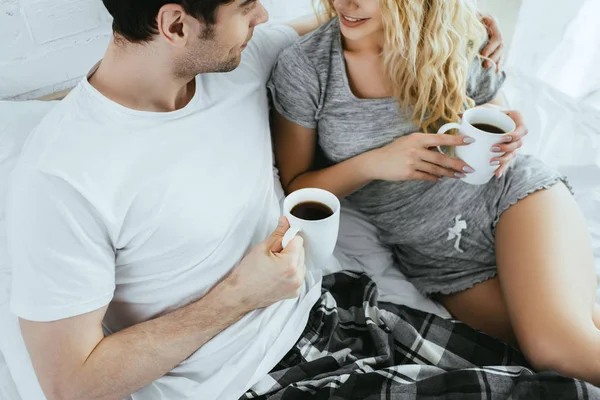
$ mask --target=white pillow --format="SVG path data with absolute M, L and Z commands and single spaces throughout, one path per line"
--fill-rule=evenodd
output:
M 22 102 L 12 102 L 0 101 L 0 254 L 6 255 L 6 241 L 4 224 L 5 220 L 5 190 L 9 175 L 17 158 L 30 131 L 37 125 L 50 109 L 54 106 L 54 102 L 40 102 L 36 101 Z M 0 259 L 0 307 L 8 302 L 8 293 L 6 273 L 10 271 L 8 261 L 4 255 Z
M 19 330 L 17 317 L 10 313 L 9 306 L 11 275 L 10 266 L 7 259 L 5 223 L 5 195 L 8 178 L 30 131 L 38 124 L 55 103 L 30 101 L 26 102 L 8 102 L 0 101 L 0 328 L 0 349 L 11 373 L 1 376 L 2 384 L 9 388 L 11 383 L 3 381 L 9 379 L 11 374 L 22 398 L 29 400 L 45 399 L 36 377 Z M 16 400 L 13 395 L 10 400 Z

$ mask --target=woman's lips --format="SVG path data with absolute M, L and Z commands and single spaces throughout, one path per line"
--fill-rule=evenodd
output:
M 342 14 L 340 14 L 340 18 L 339 18 L 342 24 L 347 27 L 352 28 L 359 26 L 363 24 L 371 18 L 358 18 L 349 16 Z

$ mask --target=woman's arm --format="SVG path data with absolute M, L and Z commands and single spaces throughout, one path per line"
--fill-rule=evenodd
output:
M 366 152 L 330 167 L 319 170 L 312 170 L 317 146 L 317 133 L 315 129 L 310 129 L 289 121 L 274 111 L 273 125 L 275 154 L 283 187 L 287 194 L 306 187 L 315 187 L 330 191 L 339 198 L 343 198 L 362 188 L 374 180 L 402 181 L 407 180 L 424 180 L 437 182 L 440 177 L 461 178 L 464 173 L 474 172 L 468 165 L 461 161 L 428 149 L 438 146 L 458 146 L 472 143 L 471 139 L 464 136 L 436 135 L 417 133 L 401 137 L 387 146 Z
M 367 153 L 322 170 L 312 171 L 317 145 L 317 134 L 315 129 L 309 129 L 289 121 L 274 111 L 273 131 L 274 135 L 275 155 L 283 188 L 287 194 L 299 189 L 310 187 L 314 187 L 328 190 L 339 198 L 343 198 L 362 188 L 372 180 L 365 168 L 368 159 Z

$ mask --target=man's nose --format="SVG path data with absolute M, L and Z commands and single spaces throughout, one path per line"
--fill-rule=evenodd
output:
M 265 7 L 263 6 L 262 2 L 259 1 L 256 10 L 256 16 L 253 20 L 253 21 L 252 27 L 262 24 L 263 24 L 267 22 L 269 18 L 269 14 Z

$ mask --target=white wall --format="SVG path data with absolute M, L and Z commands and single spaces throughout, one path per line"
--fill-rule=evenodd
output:
M 102 55 L 110 37 L 110 17 L 104 8 L 101 0 L 0 0 L 0 99 L 31 99 L 55 92 L 71 86 L 87 72 Z M 511 38 L 521 0 L 479 0 L 482 8 L 497 16 L 504 31 L 508 42 Z M 310 0 L 262 0 L 266 7 L 270 9 L 273 20 L 285 19 L 290 12 L 305 12 L 309 9 Z
M 492 14 L 498 21 L 504 37 L 507 50 L 512 42 L 513 36 L 517 22 L 522 0 L 478 0 L 479 8 L 483 11 Z
M 69 86 L 89 69 L 101 57 L 110 37 L 110 17 L 104 8 L 101 0 L 0 0 L 0 98 L 32 98 L 57 91 Z

